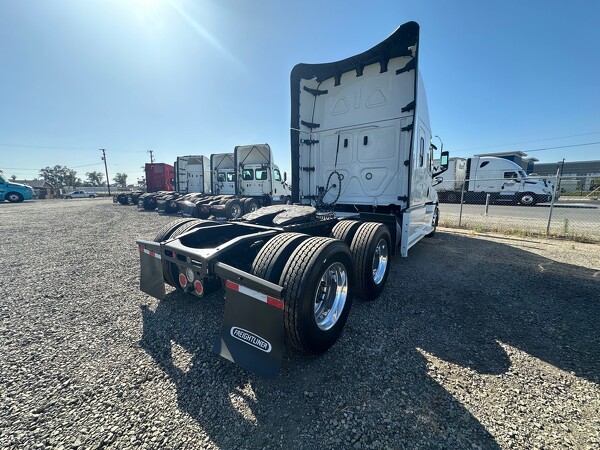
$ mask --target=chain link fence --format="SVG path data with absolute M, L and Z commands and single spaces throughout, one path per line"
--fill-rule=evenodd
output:
M 442 187 L 436 187 L 440 201 L 440 226 L 468 228 L 478 231 L 494 231 L 522 235 L 545 235 L 600 243 L 600 177 L 586 176 L 580 177 L 566 176 L 564 177 L 529 177 L 525 179 L 485 179 L 445 180 Z

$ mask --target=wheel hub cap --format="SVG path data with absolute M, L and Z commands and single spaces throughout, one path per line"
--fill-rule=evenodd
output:
M 319 283 L 319 287 L 315 295 L 314 308 L 314 316 L 317 327 L 322 331 L 326 331 L 332 328 L 338 321 L 344 309 L 348 293 L 348 279 L 346 269 L 343 264 L 337 262 L 330 265 L 323 274 Z
M 385 275 L 388 263 L 388 248 L 387 243 L 384 239 L 380 239 L 377 245 L 373 256 L 372 265 L 372 274 L 374 283 L 377 284 L 381 283 Z

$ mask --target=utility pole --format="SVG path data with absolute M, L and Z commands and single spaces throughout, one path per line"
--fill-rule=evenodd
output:
M 148 150 L 148 152 L 150 155 L 151 163 L 154 163 L 153 152 L 153 150 Z
M 561 183 L 563 175 L 564 170 L 565 158 L 563 158 L 562 161 L 562 163 L 559 171 L 557 175 L 557 181 L 558 191 L 560 195 L 561 190 L 560 192 Z
M 102 150 L 103 156 L 100 158 L 104 161 L 106 176 L 107 180 L 108 194 L 111 195 L 110 188 L 110 182 L 107 167 L 106 157 L 105 153 L 105 149 L 100 149 L 101 152 Z

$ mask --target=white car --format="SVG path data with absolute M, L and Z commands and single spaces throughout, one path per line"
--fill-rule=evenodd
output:
M 79 198 L 94 198 L 98 196 L 94 193 L 92 192 L 88 192 L 81 190 L 77 190 L 79 191 L 74 191 L 70 193 L 65 196 L 66 199 Z

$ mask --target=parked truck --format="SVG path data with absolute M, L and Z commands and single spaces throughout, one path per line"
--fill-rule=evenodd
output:
M 184 216 L 207 218 L 211 216 L 222 217 L 229 219 L 236 219 L 259 208 L 279 203 L 291 203 L 291 193 L 288 185 L 278 166 L 274 164 L 272 150 L 268 144 L 235 146 L 232 166 L 228 154 L 220 154 L 212 155 L 211 159 L 213 179 L 212 186 L 214 195 L 208 195 L 188 201 L 179 201 L 180 208 Z
M 234 153 L 223 153 L 219 154 L 213 154 L 210 156 L 211 176 L 211 181 L 212 193 L 216 195 L 235 195 L 235 166 Z
M 34 198 L 35 196 L 33 188 L 31 186 L 11 181 L 0 171 L 0 201 L 4 201 L 6 200 L 12 203 L 17 203 Z
M 138 240 L 141 268 L 141 290 L 159 299 L 165 298 L 165 283 L 199 298 L 224 285 L 226 301 L 221 331 L 214 344 L 214 352 L 245 368 L 268 378 L 278 373 L 285 344 L 305 353 L 324 353 L 335 343 L 342 332 L 355 296 L 374 301 L 384 290 L 394 254 L 405 256 L 420 239 L 435 232 L 439 211 L 432 179 L 447 167 L 448 152 L 442 152 L 439 172 L 434 174 L 429 119 L 424 87 L 419 71 L 419 25 L 413 21 L 403 25 L 384 41 L 363 53 L 334 63 L 296 65 L 291 74 L 292 205 L 283 204 L 263 207 L 234 221 L 222 222 L 186 218 L 167 225 L 157 233 L 153 241 Z M 236 158 L 236 167 L 249 168 L 249 159 Z
M 435 186 L 441 202 L 456 203 L 460 202 L 462 197 L 464 203 L 485 203 L 489 194 L 489 202 L 496 203 L 519 204 L 525 206 L 532 206 L 538 203 L 551 202 L 553 193 L 553 184 L 550 180 L 543 178 L 533 178 L 528 176 L 519 165 L 512 161 L 497 157 L 483 157 L 461 158 L 455 157 L 449 159 L 448 170 L 443 176 L 443 180 Z
M 210 193 L 210 184 L 211 172 L 208 158 L 202 155 L 189 155 L 187 156 L 178 156 L 174 164 L 175 182 L 175 190 L 171 192 L 161 194 L 156 196 L 156 207 L 159 213 L 174 214 L 180 212 L 179 203 L 180 200 L 190 200 L 194 198 L 199 194 Z
M 175 191 L 175 175 L 174 166 L 164 163 L 145 163 L 146 192 L 138 197 L 137 206 L 146 210 L 153 210 L 157 208 L 157 199 L 163 195 L 167 195 L 171 192 Z

